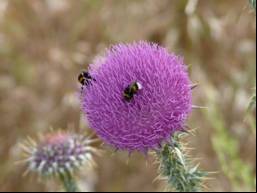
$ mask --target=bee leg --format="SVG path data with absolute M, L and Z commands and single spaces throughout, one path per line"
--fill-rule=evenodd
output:
M 80 92 L 82 96 L 83 91 L 83 87 L 84 88 L 82 84 L 80 91 Z

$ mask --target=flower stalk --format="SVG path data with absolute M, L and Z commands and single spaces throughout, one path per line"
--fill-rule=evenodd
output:
M 179 192 L 196 192 L 201 191 L 203 185 L 203 181 L 207 175 L 207 172 L 200 171 L 198 168 L 199 165 L 193 166 L 189 157 L 186 153 L 184 146 L 180 141 L 182 134 L 177 135 L 173 136 L 170 144 L 164 144 L 160 150 L 156 152 L 160 163 L 160 170 L 161 176 L 167 180 L 168 185 L 167 189 L 173 189 Z
M 76 181 L 74 177 L 70 172 L 67 172 L 63 174 L 59 174 L 60 181 L 62 182 L 63 187 L 66 192 L 80 192 L 79 188 Z
M 256 11 L 256 0 L 249 0 L 250 3 L 253 9 Z

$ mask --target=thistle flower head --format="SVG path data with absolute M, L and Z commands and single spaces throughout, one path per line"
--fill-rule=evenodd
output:
M 36 172 L 42 176 L 48 176 L 60 174 L 71 173 L 82 166 L 87 162 L 91 162 L 92 160 L 91 156 L 94 148 L 90 147 L 91 140 L 86 137 L 82 135 L 65 132 L 61 132 L 51 133 L 43 136 L 41 140 L 38 143 L 29 138 L 22 146 L 26 154 L 27 159 L 26 160 L 28 167 L 28 171 Z
M 128 44 L 121 44 L 111 47 L 103 58 L 90 65 L 89 73 L 95 80 L 89 85 L 82 89 L 81 100 L 82 109 L 87 118 L 90 125 L 105 142 L 114 146 L 119 149 L 131 151 L 146 151 L 150 149 L 158 147 L 164 140 L 168 140 L 174 132 L 183 128 L 186 119 L 191 110 L 191 93 L 190 82 L 187 71 L 182 58 L 173 54 L 168 52 L 166 49 L 155 44 L 143 42 Z

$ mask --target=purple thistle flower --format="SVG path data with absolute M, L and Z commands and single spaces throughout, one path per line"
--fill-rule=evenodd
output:
M 171 135 L 176 131 L 183 129 L 185 121 L 192 108 L 191 84 L 186 67 L 183 62 L 182 58 L 173 54 L 168 52 L 166 49 L 155 44 L 143 42 L 128 44 L 119 44 L 112 47 L 107 51 L 106 56 L 90 65 L 89 73 L 96 80 L 82 89 L 81 100 L 82 109 L 88 120 L 91 128 L 107 143 L 119 149 L 131 151 L 140 151 L 145 152 L 150 149 L 157 148 L 163 141 L 170 140 Z M 137 82 L 140 88 L 134 92 L 130 92 L 129 86 Z M 128 93 L 133 93 L 131 99 L 125 101 L 124 93 L 125 89 Z
M 26 154 L 26 162 L 28 166 L 27 172 L 35 172 L 43 176 L 51 176 L 59 174 L 73 173 L 74 170 L 79 168 L 85 164 L 92 162 L 92 152 L 97 151 L 92 147 L 90 145 L 93 141 L 82 135 L 69 133 L 60 131 L 56 133 L 51 133 L 43 136 L 42 140 L 38 143 L 31 139 L 27 140 L 26 143 L 22 144 L 22 148 Z

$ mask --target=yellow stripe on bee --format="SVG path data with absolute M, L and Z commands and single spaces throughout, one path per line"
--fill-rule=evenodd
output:
M 139 89 L 137 89 L 137 85 L 133 84 L 135 85 L 132 85 L 131 89 L 134 93 L 135 92 Z
M 130 97 L 130 95 L 126 93 L 124 93 L 125 98 L 126 97 Z
M 79 80 L 81 83 L 84 79 L 84 77 L 82 75 L 80 78 L 79 76 Z

